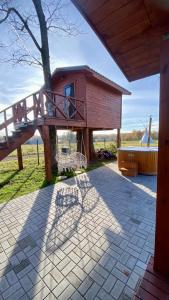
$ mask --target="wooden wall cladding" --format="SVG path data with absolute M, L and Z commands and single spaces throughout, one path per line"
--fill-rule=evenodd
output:
M 105 86 L 95 82 L 91 80 L 87 80 L 86 90 L 87 112 L 87 126 L 91 128 L 98 128 L 109 129 L 120 128 L 121 126 L 121 113 L 122 99 L 122 95 L 114 92 L 110 89 Z

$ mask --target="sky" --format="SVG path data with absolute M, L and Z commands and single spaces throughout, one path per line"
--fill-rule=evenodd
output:
M 122 131 L 125 132 L 139 129 L 142 130 L 148 125 L 149 116 L 152 115 L 153 121 L 151 129 L 158 130 L 158 122 L 159 90 L 159 74 L 154 76 L 132 82 L 128 82 L 124 75 L 114 61 L 93 31 L 71 2 L 69 2 L 69 6 L 65 8 L 65 16 L 72 19 L 70 20 L 80 29 L 80 34 L 73 36 L 64 36 L 60 34 L 51 34 L 50 39 L 51 69 L 53 70 L 57 67 L 62 67 L 76 65 L 87 65 L 130 91 L 133 95 L 129 96 L 123 96 L 122 115 Z M 0 72 L 0 110 L 23 98 L 27 95 L 37 90 L 42 86 L 43 82 L 42 70 L 38 67 L 35 67 L 23 65 L 11 65 L 8 63 L 1 63 Z M 0 42 L 7 41 L 10 37 L 10 33 L 6 31 L 5 25 L 0 27 Z M 0 49 L 0 55 L 5 53 L 10 50 L 6 49 Z M 21 3 L 27 5 L 28 1 L 24 0 Z M 38 28 L 36 32 L 38 36 Z M 32 46 L 30 42 L 30 49 Z

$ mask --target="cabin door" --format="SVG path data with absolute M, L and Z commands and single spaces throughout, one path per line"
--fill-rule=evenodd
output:
M 71 102 L 67 99 L 65 97 L 64 106 L 64 111 L 68 118 L 74 119 L 73 118 L 75 117 L 74 113 L 75 111 L 75 107 L 73 106 L 76 106 L 76 100 L 71 98 Z M 64 95 L 67 97 L 73 97 L 74 99 L 74 84 L 72 83 L 67 85 L 64 88 Z

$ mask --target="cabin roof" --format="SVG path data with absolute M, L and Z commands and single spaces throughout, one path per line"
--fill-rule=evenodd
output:
M 89 66 L 85 65 L 82 65 L 78 66 L 73 66 L 60 68 L 56 68 L 52 75 L 52 79 L 53 78 L 58 75 L 65 73 L 78 72 L 84 72 L 91 76 L 91 78 L 96 79 L 94 80 L 99 81 L 105 84 L 124 95 L 131 95 L 131 92 L 130 92 L 126 89 L 122 87 L 116 83 L 102 75 L 91 68 Z
M 127 78 L 130 81 L 142 78 L 159 73 L 160 69 L 160 47 L 162 36 L 166 35 L 169 31 L 169 1 L 163 0 L 115 0 L 111 1 L 99 0 L 72 0 L 72 1 L 93 29 Z

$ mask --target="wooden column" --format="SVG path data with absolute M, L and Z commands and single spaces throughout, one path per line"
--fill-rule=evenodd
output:
M 96 157 L 94 145 L 93 140 L 93 130 L 91 129 L 89 129 L 89 146 L 90 156 L 90 160 L 97 158 Z
M 78 130 L 77 133 L 76 137 L 77 143 L 77 152 L 82 152 L 84 154 L 83 148 L 82 137 L 82 130 Z
M 156 225 L 155 248 L 154 265 L 154 269 L 164 275 L 169 276 L 169 39 L 166 39 L 161 42 L 160 67 L 160 105 L 159 128 L 159 141 L 158 164 L 157 189 L 157 195 L 156 218 Z
M 87 159 L 87 163 L 89 164 L 90 160 L 90 153 L 89 138 L 89 128 L 84 128 L 84 132 L 83 130 L 84 134 L 84 146 L 85 150 L 84 148 L 85 151 L 85 155 Z
M 23 164 L 22 153 L 22 149 L 20 145 L 17 149 L 17 153 L 18 165 L 19 170 L 23 170 Z
M 86 156 L 87 160 L 88 164 L 89 163 L 91 158 L 90 155 L 90 137 L 89 128 L 85 128 L 81 130 L 78 130 L 77 133 L 77 151 L 82 153 Z
M 120 128 L 118 128 L 117 131 L 117 135 L 116 142 L 117 148 L 120 148 L 121 146 L 121 141 Z
M 49 134 L 49 126 L 44 126 L 42 127 L 42 131 L 44 146 L 44 151 L 45 167 L 45 175 L 47 176 L 45 176 L 47 181 L 50 182 L 52 179 L 52 170 L 51 153 L 50 137 Z

